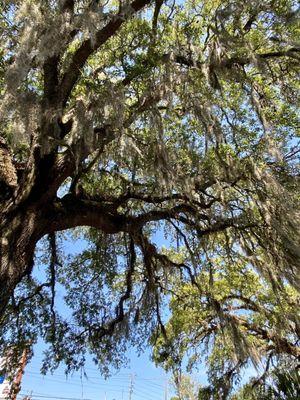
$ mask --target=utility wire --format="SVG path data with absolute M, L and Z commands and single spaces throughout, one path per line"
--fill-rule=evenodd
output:
M 150 394 L 146 394 L 140 391 L 133 391 L 134 396 L 138 396 L 138 398 L 142 398 L 141 397 L 146 400 L 154 400 L 154 397 Z
M 33 379 L 41 380 L 44 382 L 53 382 L 60 383 L 64 385 L 75 386 L 80 387 L 82 386 L 80 382 L 76 381 L 77 382 L 71 381 L 66 381 L 58 379 L 53 378 L 55 379 L 49 378 L 49 379 L 37 376 L 32 376 Z M 106 386 L 104 387 L 111 386 L 123 388 L 126 386 L 126 382 L 124 382 L 123 386 L 122 384 L 118 384 L 111 382 L 112 383 L 102 382 L 94 382 L 88 381 L 84 382 L 84 385 L 89 386 Z
M 122 393 L 123 399 L 121 400 L 133 400 L 137 397 L 147 400 L 153 400 L 157 399 L 161 400 L 166 392 L 165 385 L 161 383 L 162 379 L 157 377 L 149 378 L 143 378 L 136 375 L 123 373 L 111 377 L 107 380 L 103 379 L 98 370 L 92 369 L 88 369 L 93 372 L 93 376 L 88 376 L 83 380 L 79 377 L 81 376 L 75 377 L 73 375 L 71 379 L 56 379 L 59 378 L 68 378 L 67 375 L 58 373 L 53 376 L 41 376 L 40 372 L 28 371 L 26 375 L 35 380 L 40 380 L 46 382 L 56 382 L 64 385 L 82 387 L 82 383 L 86 390 L 88 386 L 90 394 L 90 391 L 94 392 L 98 400 L 99 398 L 99 391 L 104 391 L 113 393 Z M 71 397 L 63 397 L 52 395 L 35 393 L 30 395 L 27 392 L 26 396 L 28 396 L 34 400 L 47 398 L 51 399 L 66 400 L 93 400 L 91 399 L 87 399 Z M 128 390 L 125 390 L 126 386 L 126 379 L 128 383 L 128 378 L 130 378 L 130 382 Z
M 31 398 L 46 398 L 51 399 L 68 400 L 93 400 L 89 398 L 83 398 L 67 397 L 62 397 L 47 395 L 39 395 L 31 394 L 29 395 L 24 393 L 20 393 L 19 395 L 24 396 L 29 396 Z

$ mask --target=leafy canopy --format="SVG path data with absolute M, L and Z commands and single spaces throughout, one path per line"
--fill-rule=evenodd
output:
M 45 225 L 40 231 L 45 237 L 34 263 L 44 266 L 41 274 L 31 273 L 20 281 L 12 296 L 1 326 L 1 346 L 34 343 L 40 335 L 50 346 L 43 369 L 55 368 L 63 360 L 69 371 L 84 366 L 86 353 L 90 353 L 103 372 L 124 362 L 125 349 L 129 343 L 141 348 L 149 340 L 155 347 L 155 359 L 167 369 L 178 368 L 187 351 L 193 350 L 190 366 L 206 356 L 212 384 L 227 382 L 222 390 L 228 392 L 234 377 L 250 362 L 257 364 L 282 355 L 292 360 L 298 357 L 299 316 L 297 310 L 299 283 L 299 222 L 298 116 L 299 28 L 296 3 L 291 0 L 253 1 L 228 0 L 200 1 L 91 1 L 22 0 L 1 2 L 0 92 L 1 96 L 0 133 L 11 154 L 16 176 L 1 175 L 1 181 L 15 192 L 20 204 L 33 204 L 37 196 L 44 200 L 42 214 Z M 68 258 L 63 254 L 62 231 L 71 228 L 66 238 L 76 234 L 86 242 L 85 250 Z M 55 293 L 62 292 L 65 314 L 60 311 Z M 45 166 L 49 170 L 41 175 L 46 183 L 35 189 L 39 174 Z M 158 237 L 165 233 L 167 248 L 160 248 Z M 11 195 L 8 189 L 2 199 L 5 205 Z

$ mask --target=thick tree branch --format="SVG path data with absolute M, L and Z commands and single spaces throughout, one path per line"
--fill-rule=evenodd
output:
M 78 226 L 89 226 L 98 228 L 107 233 L 128 232 L 136 232 L 142 228 L 147 223 L 166 219 L 174 217 L 181 212 L 193 212 L 196 210 L 192 207 L 187 205 L 180 205 L 164 210 L 155 210 L 135 216 L 128 216 L 118 213 L 115 206 L 88 199 L 79 198 L 72 194 L 68 194 L 61 199 L 54 202 L 52 207 L 47 210 L 45 215 L 46 219 L 52 222 L 45 227 L 47 233 L 63 230 Z
M 186 194 L 175 193 L 170 195 L 162 196 L 158 196 L 153 194 L 149 194 L 140 192 L 134 192 L 129 188 L 126 194 L 122 195 L 118 197 L 107 197 L 107 201 L 111 201 L 113 203 L 117 205 L 124 205 L 131 200 L 142 201 L 146 203 L 157 204 L 161 204 L 165 202 L 182 201 L 188 204 L 192 205 L 201 209 L 209 209 L 215 201 L 211 201 L 206 203 L 204 202 L 200 202 L 192 198 L 189 198 Z M 203 214 L 204 219 L 208 219 L 204 216 Z M 128 186 L 131 184 L 128 182 Z
M 153 1 L 151 0 L 134 0 L 127 8 L 125 12 L 122 10 L 117 13 L 101 30 L 96 33 L 96 37 L 94 42 L 90 39 L 85 40 L 75 53 L 69 67 L 62 78 L 60 89 L 60 102 L 64 107 L 67 102 L 70 94 L 80 75 L 80 71 L 86 63 L 87 59 L 105 43 L 109 39 L 114 36 L 124 23 L 126 21 L 137 12 Z
M 289 354 L 297 358 L 300 358 L 300 348 L 296 346 L 287 339 L 272 331 L 261 327 L 254 323 L 252 323 L 241 317 L 230 315 L 230 316 L 237 324 L 246 328 L 251 332 L 258 334 L 262 339 L 272 341 L 276 348 L 279 353 L 284 353 Z
M 127 220 L 124 216 L 117 213 L 108 206 L 98 202 L 80 199 L 70 193 L 61 199 L 54 202 L 52 206 L 47 209 L 45 213 L 45 217 L 46 221 L 50 221 L 45 226 L 45 234 L 72 228 L 78 226 L 88 226 L 97 228 L 106 233 L 115 233 L 127 231 Z
M 190 204 L 179 204 L 161 209 L 156 209 L 133 216 L 119 213 L 115 204 L 103 202 L 103 199 L 84 198 L 84 193 L 77 195 L 68 194 L 61 199 L 57 199 L 45 212 L 44 217 L 46 220 L 51 222 L 46 224 L 45 229 L 45 234 L 72 228 L 78 226 L 88 226 L 97 228 L 107 233 L 127 232 L 133 234 L 140 231 L 146 224 L 159 221 L 174 219 L 179 221 L 195 230 L 199 236 L 204 236 L 223 231 L 229 228 L 234 228 L 240 230 L 247 229 L 258 225 L 245 220 L 245 214 L 238 217 L 219 219 L 215 221 L 211 221 L 207 215 L 198 211 L 196 207 Z
M 56 99 L 56 94 L 58 82 L 58 68 L 59 56 L 56 55 L 51 57 L 44 63 L 43 69 L 44 71 L 44 99 L 45 103 L 48 103 L 48 105 L 55 103 Z
M 155 35 L 156 35 L 157 27 L 158 23 L 158 19 L 161 8 L 163 4 L 163 0 L 156 0 L 155 3 L 155 7 L 152 22 L 152 30 Z
M 35 173 L 33 172 L 33 177 L 28 176 L 28 180 L 34 178 L 32 182 L 25 181 L 25 186 L 27 190 L 20 188 L 20 195 L 14 206 L 16 207 L 18 204 L 26 202 L 38 202 L 38 204 L 43 204 L 52 199 L 56 196 L 58 190 L 67 177 L 73 176 L 77 169 L 78 165 L 76 165 L 76 151 L 80 153 L 80 160 L 85 159 L 90 154 L 90 149 L 82 146 L 78 142 L 78 149 L 75 142 L 74 146 L 74 150 L 70 147 L 62 153 L 52 153 L 40 159 L 39 154 L 36 158 Z M 106 145 L 112 141 L 116 136 L 109 126 L 105 126 L 101 128 L 95 128 L 94 133 L 99 152 L 102 153 Z M 31 190 L 28 191 L 28 185 L 31 185 Z
M 10 149 L 5 140 L 1 135 L 0 138 L 0 203 L 5 199 L 11 196 L 16 188 L 18 183 L 17 172 L 13 162 L 13 158 L 11 154 Z
M 159 64 L 163 64 L 165 63 L 172 62 L 187 68 L 197 68 L 201 69 L 205 65 L 204 61 L 197 60 L 196 58 L 189 57 L 183 54 L 173 54 L 167 53 L 162 55 L 156 54 L 156 62 L 153 61 L 153 54 L 150 59 L 145 59 L 142 64 L 143 68 L 143 72 L 141 74 L 140 69 L 133 67 L 132 69 L 122 81 L 123 86 L 127 86 L 135 79 L 148 72 L 150 68 L 155 67 Z M 263 60 L 268 59 L 273 59 L 285 57 L 290 57 L 298 59 L 297 55 L 300 51 L 300 49 L 296 47 L 293 47 L 286 50 L 277 51 L 265 53 L 258 53 L 254 55 L 254 57 L 242 57 L 238 56 L 224 57 L 219 66 L 213 64 L 209 67 L 214 68 L 227 68 L 229 69 L 236 65 L 244 66 L 252 63 L 254 58 Z

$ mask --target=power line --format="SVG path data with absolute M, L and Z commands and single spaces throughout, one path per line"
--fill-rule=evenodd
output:
M 136 378 L 137 382 L 138 381 L 142 383 L 140 384 L 149 385 L 154 389 L 158 390 L 162 390 L 164 386 L 163 384 L 159 384 L 154 382 L 148 381 L 147 381 L 143 379 Z
M 152 392 L 152 393 L 154 392 L 156 394 L 161 393 L 163 392 L 163 388 L 153 387 L 151 385 L 143 383 L 137 382 L 135 384 L 136 389 L 137 388 L 141 388 L 143 390 L 148 390 Z
M 40 380 L 46 382 L 53 382 L 60 383 L 65 385 L 81 387 L 82 386 L 80 382 L 78 381 L 70 381 L 53 378 L 47 378 L 36 376 L 32 376 L 32 379 L 35 379 Z M 87 382 L 83 382 L 84 386 L 105 386 L 103 387 L 112 386 L 122 388 L 125 386 L 125 381 L 123 385 L 122 383 L 117 384 L 113 382 L 109 383 L 110 382 L 99 382 L 85 381 Z
M 150 394 L 139 391 L 134 391 L 133 394 L 140 397 L 144 398 L 146 400 L 154 400 L 153 396 Z
M 100 374 L 98 376 L 92 375 L 88 375 L 84 378 L 86 382 L 91 382 L 92 379 L 101 380 L 105 383 L 108 384 L 112 381 L 125 381 L 132 375 L 130 374 L 129 374 L 125 376 L 118 376 L 110 377 L 107 379 L 103 378 Z M 145 383 L 145 384 L 149 384 L 158 388 L 163 388 L 164 386 L 165 385 L 155 382 L 155 381 L 164 379 L 162 378 L 142 378 L 140 377 L 136 374 L 134 374 L 135 378 L 135 381 L 141 381 Z M 43 375 L 38 371 L 27 371 L 25 376 L 36 375 L 37 375 L 42 379 L 48 380 L 53 378 L 49 378 L 49 375 Z M 60 373 L 56 373 L 52 375 L 51 375 L 54 379 L 59 378 L 65 378 L 66 382 L 68 382 L 68 376 L 64 374 Z M 73 382 L 77 380 L 81 380 L 80 376 L 76 377 L 72 376 L 72 382 Z
M 135 393 L 137 392 L 145 397 L 146 395 L 149 399 L 149 392 L 152 400 L 156 398 L 162 398 L 163 394 L 163 387 L 157 385 L 157 383 L 153 388 L 152 382 L 143 380 L 140 382 L 135 380 L 136 377 L 133 375 L 130 380 L 129 390 L 126 392 L 124 386 L 119 384 L 113 383 L 103 383 L 99 382 L 95 383 L 88 382 L 84 385 L 85 389 L 89 389 L 89 393 L 93 392 L 96 394 L 99 390 L 111 393 L 122 393 L 124 400 L 124 392 L 130 400 L 133 399 L 133 390 L 135 386 Z M 50 383 L 55 382 L 61 383 L 68 386 L 68 387 L 72 386 L 81 387 L 80 383 L 76 383 L 69 381 L 64 381 L 56 379 L 50 379 L 52 378 L 45 379 L 42 377 L 35 376 L 34 379 L 38 379 L 45 380 Z M 36 392 L 34 396 L 37 396 Z
M 114 377 L 106 379 L 104 378 L 99 374 L 98 376 L 87 375 L 87 377 L 84 377 L 84 381 L 89 382 L 94 379 L 96 380 L 100 380 L 104 382 L 108 383 L 111 381 L 121 381 L 125 382 L 128 381 L 128 377 Z M 39 376 L 44 379 L 49 379 L 49 375 L 43 375 L 42 376 L 40 372 L 30 371 L 26 372 L 26 376 L 35 375 Z M 70 379 L 64 374 L 52 374 L 53 378 L 65 378 L 67 382 Z M 77 381 L 81 379 L 80 376 L 74 377 L 73 375 L 71 379 L 73 383 L 76 379 Z
M 162 378 L 156 377 L 146 378 L 140 377 L 136 374 L 125 374 L 125 373 L 111 377 L 106 380 L 101 376 L 98 370 L 93 369 L 89 369 L 93 375 L 85 377 L 84 381 L 82 377 L 74 375 L 71 377 L 62 373 L 55 374 L 51 376 L 49 375 L 44 376 L 35 371 L 27 371 L 26 375 L 34 380 L 43 381 L 48 385 L 54 382 L 60 383 L 67 387 L 65 389 L 65 394 L 67 394 L 70 386 L 84 387 L 81 385 L 83 383 L 86 394 L 92 396 L 92 399 L 86 399 L 74 397 L 66 397 L 53 394 L 49 395 L 44 393 L 39 394 L 36 392 L 28 396 L 34 400 L 43 399 L 72 400 L 88 400 L 99 399 L 99 396 L 106 396 L 106 392 L 115 393 L 122 393 L 122 400 L 133 400 L 137 397 L 147 400 L 163 399 L 168 400 L 168 390 L 165 383 Z M 126 385 L 126 379 L 130 378 L 129 383 L 129 387 Z M 124 390 L 127 386 L 129 390 Z
M 46 398 L 50 399 L 65 400 L 93 400 L 89 398 L 84 398 L 66 397 L 62 397 L 47 395 L 39 395 L 31 394 L 29 395 L 24 393 L 20 393 L 19 395 L 24 396 L 29 396 L 31 398 Z

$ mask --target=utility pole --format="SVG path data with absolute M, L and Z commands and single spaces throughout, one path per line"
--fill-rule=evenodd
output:
M 132 400 L 133 388 L 134 379 L 134 375 L 132 374 L 130 375 L 130 379 L 129 394 L 129 400 Z
M 168 380 L 166 380 L 165 383 L 165 393 L 164 400 L 168 400 Z

